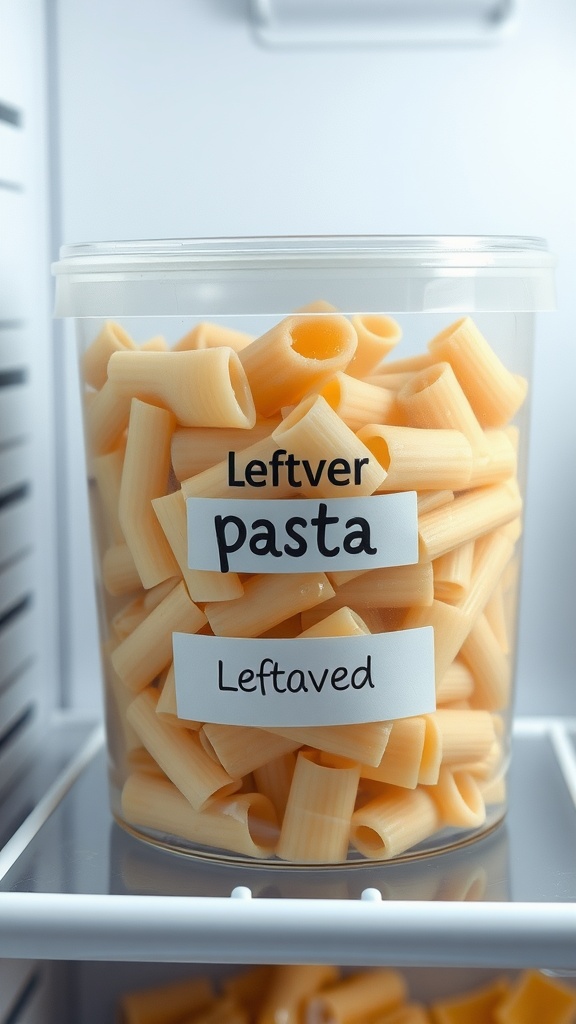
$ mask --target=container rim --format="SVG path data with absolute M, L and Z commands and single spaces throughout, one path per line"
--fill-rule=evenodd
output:
M 176 269 L 199 269 L 213 265 L 255 267 L 273 262 L 277 268 L 298 266 L 309 262 L 338 265 L 363 263 L 383 267 L 439 267 L 549 269 L 556 264 L 544 238 L 528 236 L 485 235 L 279 235 L 281 236 L 179 238 L 102 241 L 62 245 L 60 259 L 51 266 L 55 275 L 72 273 L 125 272 L 132 270 L 161 272 Z

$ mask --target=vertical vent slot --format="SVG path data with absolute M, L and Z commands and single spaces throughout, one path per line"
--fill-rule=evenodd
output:
M 3 1024 L 21 1024 L 25 1020 L 30 1009 L 30 1005 L 34 997 L 39 991 L 42 978 L 42 972 L 38 968 L 29 978 L 24 986 L 4 1019 Z
M 0 102 L 0 122 L 5 123 L 17 128 L 22 128 L 22 113 L 20 109 L 14 106 L 1 101 Z

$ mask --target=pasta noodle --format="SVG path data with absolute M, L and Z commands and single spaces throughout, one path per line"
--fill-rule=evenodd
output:
M 351 320 L 357 335 L 357 347 L 352 360 L 347 370 L 352 376 L 361 378 L 372 372 L 395 347 L 402 337 L 402 331 L 398 322 L 391 317 L 380 315 L 357 315 L 352 316 Z
M 371 423 L 358 430 L 357 437 L 363 442 L 386 471 L 387 475 L 379 487 L 379 491 L 420 490 L 461 490 L 467 486 L 471 476 L 473 460 L 471 446 L 465 435 L 458 430 L 440 429 L 422 429 L 418 427 L 399 426 Z
M 121 1024 L 171 1024 L 182 1019 L 184 1015 L 203 1010 L 211 1004 L 214 998 L 212 985 L 206 977 L 198 977 L 175 981 L 162 985 L 149 987 L 128 992 L 122 995 L 119 1004 Z
M 367 423 L 396 423 L 398 416 L 396 409 L 396 395 L 393 390 L 368 383 L 346 373 L 340 372 L 333 376 L 319 393 L 350 429 L 356 431 Z
M 523 403 L 527 390 L 527 381 L 506 369 L 470 317 L 465 317 L 444 330 L 429 342 L 429 350 L 435 358 L 449 361 L 480 422 L 486 427 L 498 427 L 507 423 Z
M 418 784 L 425 740 L 426 722 L 423 716 L 394 720 L 386 748 L 378 766 L 361 766 L 361 775 L 366 778 L 414 790 Z
M 232 778 L 241 778 L 268 763 L 297 749 L 300 745 L 297 741 L 287 739 L 258 728 L 233 726 L 207 723 L 201 729 L 201 741 L 205 738 L 217 759 Z
M 248 429 L 237 427 L 228 428 L 208 427 L 178 427 L 172 436 L 171 449 L 172 468 L 177 479 L 181 481 L 205 471 L 227 459 L 229 450 L 237 454 L 252 445 L 270 436 L 272 431 L 280 422 L 278 416 L 267 419 L 258 419 L 252 428 Z
M 239 356 L 246 374 L 257 411 L 261 416 L 271 416 L 286 406 L 296 403 L 311 389 L 320 387 L 338 371 L 346 369 L 354 354 L 358 343 L 356 331 L 347 319 L 338 315 L 324 315 L 318 316 L 294 315 L 286 318 L 242 351 Z
M 310 465 L 329 464 L 333 467 L 332 480 L 329 473 L 317 480 L 308 479 L 302 482 L 302 495 L 317 497 L 342 497 L 343 482 L 334 469 L 335 461 L 343 464 L 337 469 L 346 479 L 354 466 L 354 482 L 347 482 L 346 497 L 371 494 L 379 488 L 386 476 L 386 472 L 369 450 L 331 408 L 321 394 L 302 401 L 272 433 L 274 440 L 295 455 L 300 461 L 307 460 Z M 346 460 L 342 459 L 342 452 L 346 452 Z
M 405 980 L 400 972 L 390 968 L 376 968 L 370 971 L 359 972 L 330 985 L 308 1002 L 305 1024 L 347 1024 L 360 1018 L 375 1018 L 399 1006 L 406 999 L 407 989 Z
M 304 573 L 287 576 L 274 574 L 254 576 L 245 582 L 243 600 L 219 601 L 205 605 L 205 613 L 215 636 L 256 637 L 298 612 L 321 603 L 334 596 L 334 591 L 325 575 L 321 573 Z
M 237 352 L 244 348 L 253 341 L 253 336 L 222 325 L 208 322 L 200 322 L 190 331 L 176 342 L 172 347 L 173 352 L 194 349 L 202 349 L 225 346 Z
M 122 394 L 159 403 L 169 408 L 180 426 L 221 427 L 254 427 L 256 416 L 249 387 L 237 354 L 229 347 L 178 352 L 115 352 L 108 362 L 108 378 Z
M 180 836 L 204 846 L 238 853 L 257 858 L 265 858 L 273 852 L 278 829 L 272 806 L 267 799 L 259 794 L 243 794 L 212 800 L 207 808 L 200 812 L 192 807 L 179 790 L 167 780 L 135 772 L 128 777 L 122 792 L 122 809 L 127 821 L 131 824 L 169 835 Z
M 112 321 L 107 321 L 92 342 L 85 351 L 82 358 L 82 372 L 86 384 L 98 390 L 106 383 L 108 362 L 113 352 L 136 348 L 136 344 L 127 332 L 118 324 Z
M 382 795 L 371 801 L 355 812 L 352 818 L 351 840 L 354 847 L 366 857 L 379 860 L 388 860 L 399 855 L 434 834 L 439 826 L 438 814 L 434 802 L 421 786 L 413 791 L 390 786 L 383 789 Z
M 449 363 L 439 362 L 415 374 L 397 393 L 397 402 L 407 424 L 414 427 L 449 429 L 460 431 L 467 437 L 473 452 L 477 456 L 488 456 L 489 450 L 484 433 Z
M 430 789 L 430 793 L 438 809 L 441 822 L 445 825 L 464 828 L 476 828 L 484 823 L 486 816 L 486 811 L 480 788 L 472 775 L 461 771 L 452 771 L 442 765 L 440 770 L 438 782 Z
M 238 785 L 204 750 L 196 733 L 180 729 L 173 729 L 156 714 L 157 693 L 145 689 L 130 704 L 127 711 L 127 717 L 143 744 L 162 770 L 195 810 L 199 811 L 217 794 L 223 796 L 236 791 Z
M 317 992 L 338 979 L 338 968 L 326 965 L 281 965 L 275 967 L 258 1010 L 256 1024 L 302 1024 L 302 1003 Z
M 345 859 L 349 844 L 350 822 L 354 807 L 359 779 L 359 767 L 333 768 L 316 763 L 313 753 L 299 752 L 285 811 L 276 853 L 279 858 L 294 862 L 317 863 L 336 863 Z
M 148 589 L 172 576 L 179 575 L 179 568 L 151 505 L 151 500 L 164 494 L 167 488 L 170 460 L 169 449 L 174 420 L 170 412 L 134 399 L 132 403 L 119 498 L 119 518 L 122 531 L 132 555 L 143 586 Z

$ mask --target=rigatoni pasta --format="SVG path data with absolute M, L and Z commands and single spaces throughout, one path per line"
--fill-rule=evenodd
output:
M 343 313 L 320 301 L 291 312 L 255 339 L 253 331 L 203 320 L 171 341 L 158 334 L 139 345 L 122 325 L 107 322 L 86 354 L 86 429 L 97 516 L 106 664 L 121 818 L 135 831 L 188 853 L 209 850 L 218 856 L 314 865 L 400 859 L 480 833 L 499 819 L 505 807 L 502 783 L 507 754 L 505 719 L 511 704 L 516 545 L 521 532 L 522 496 L 517 482 L 519 427 L 509 422 L 525 392 L 523 379 L 490 356 L 468 317 L 432 340 L 427 351 L 389 358 L 404 329 L 386 314 Z M 228 994 L 207 1013 L 205 1024 L 246 1024 L 245 1010 Z M 378 1024 L 421 1022 L 423 1008 L 400 997 Z M 416 694 L 412 711 L 390 710 L 403 692 Z M 307 1024 L 336 1010 L 316 1001 Z M 281 985 L 263 1010 L 262 1024 L 281 995 Z M 234 714 L 250 701 L 251 711 L 241 723 Z

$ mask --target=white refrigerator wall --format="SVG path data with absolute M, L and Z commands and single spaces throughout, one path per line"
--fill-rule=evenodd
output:
M 572 0 L 523 0 L 517 32 L 496 46 L 444 46 L 266 49 L 255 40 L 244 0 L 99 0 L 56 0 L 52 3 L 55 151 L 59 180 L 56 232 L 64 242 L 140 237 L 357 233 L 524 234 L 545 236 L 558 258 L 558 313 L 539 316 L 532 398 L 532 427 L 526 521 L 517 708 L 521 713 L 576 714 L 576 645 L 573 610 L 576 551 L 573 522 L 576 499 L 576 185 L 576 6 Z M 66 427 L 68 440 L 67 533 L 72 553 L 64 578 L 65 617 L 70 627 L 66 700 L 84 709 L 99 707 L 98 668 L 74 356 L 70 337 L 67 355 Z

